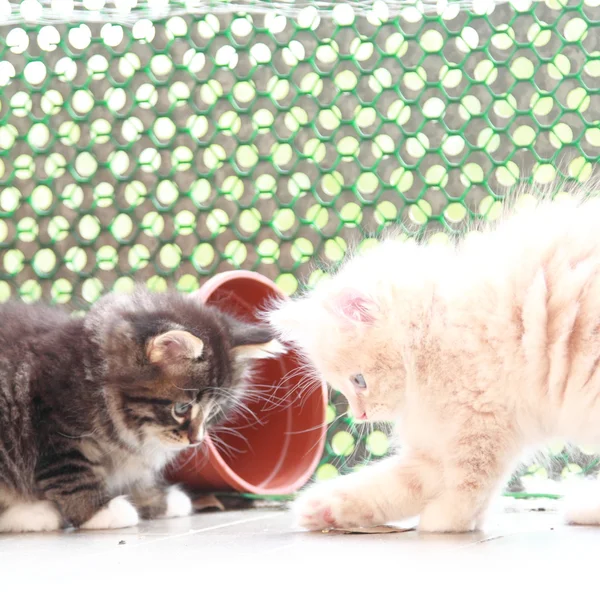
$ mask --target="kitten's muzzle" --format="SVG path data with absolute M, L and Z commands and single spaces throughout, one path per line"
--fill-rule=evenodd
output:
M 187 431 L 187 434 L 190 445 L 199 444 L 204 438 L 205 432 L 203 423 L 203 418 L 201 414 L 191 421 Z

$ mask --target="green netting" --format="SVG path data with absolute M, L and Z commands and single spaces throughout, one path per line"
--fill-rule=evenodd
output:
M 600 154 L 600 0 L 517 0 L 499 5 L 490 0 L 466 2 L 264 2 L 183 1 L 25 0 L 18 4 L 0 1 L 0 74 L 0 299 L 18 296 L 29 302 L 42 298 L 83 308 L 109 289 L 128 291 L 136 280 L 156 289 L 195 290 L 206 276 L 232 268 L 253 269 L 273 279 L 288 293 L 321 277 L 320 263 L 338 263 L 350 244 L 366 245 L 392 222 L 410 232 L 427 226 L 431 241 L 444 241 L 474 216 L 494 216 L 500 199 L 522 179 L 547 184 L 566 178 L 586 180 Z M 389 444 L 384 428 L 362 436 L 360 424 L 335 417 L 346 409 L 342 400 L 334 399 L 330 410 L 331 436 L 319 475 L 324 478 L 368 455 L 385 455 Z M 550 477 L 595 470 L 593 451 L 569 456 L 557 443 Z M 546 475 L 549 469 L 533 465 L 528 473 Z

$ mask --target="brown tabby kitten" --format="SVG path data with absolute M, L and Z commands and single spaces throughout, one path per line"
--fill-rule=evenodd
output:
M 55 530 L 69 525 L 84 528 L 120 528 L 138 523 L 138 511 L 142 518 L 184 515 L 191 513 L 190 499 L 176 488 L 167 488 L 160 478 L 162 468 L 184 447 L 200 444 L 207 428 L 223 420 L 243 395 L 251 359 L 274 356 L 282 350 L 266 328 L 243 323 L 189 297 L 177 294 L 153 294 L 140 290 L 132 295 L 109 295 L 98 301 L 84 318 L 75 318 L 56 308 L 11 303 L 0 306 L 0 532 Z

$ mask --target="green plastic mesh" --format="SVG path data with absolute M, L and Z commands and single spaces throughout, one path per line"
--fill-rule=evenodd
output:
M 473 217 L 494 217 L 503 196 L 522 179 L 547 184 L 566 178 L 586 180 L 600 154 L 600 0 L 516 0 L 501 5 L 489 0 L 408 4 L 401 2 L 247 2 L 59 0 L 0 4 L 0 61 L 0 300 L 17 296 L 28 302 L 44 299 L 85 308 L 107 290 L 128 291 L 136 281 L 155 289 L 196 290 L 206 277 L 227 269 L 253 269 L 271 278 L 288 294 L 318 281 L 324 267 L 340 261 L 349 245 L 367 246 L 387 224 L 399 224 L 408 233 L 427 227 L 430 241 L 444 241 Z M 389 447 L 386 429 L 367 428 L 337 414 L 346 410 L 343 400 L 332 398 L 330 437 L 318 477 L 327 478 L 367 457 L 384 455 Z M 526 473 L 553 477 L 595 470 L 594 450 L 568 455 L 559 442 L 552 449 L 557 464 L 527 467 Z

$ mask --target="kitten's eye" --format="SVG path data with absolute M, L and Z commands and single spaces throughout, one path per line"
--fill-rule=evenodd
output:
M 362 374 L 357 374 L 352 376 L 351 377 L 351 381 L 357 388 L 362 389 L 366 389 L 367 385 L 365 380 Z
M 188 412 L 191 405 L 191 403 L 175 403 L 173 406 L 173 414 L 177 417 L 184 417 Z

